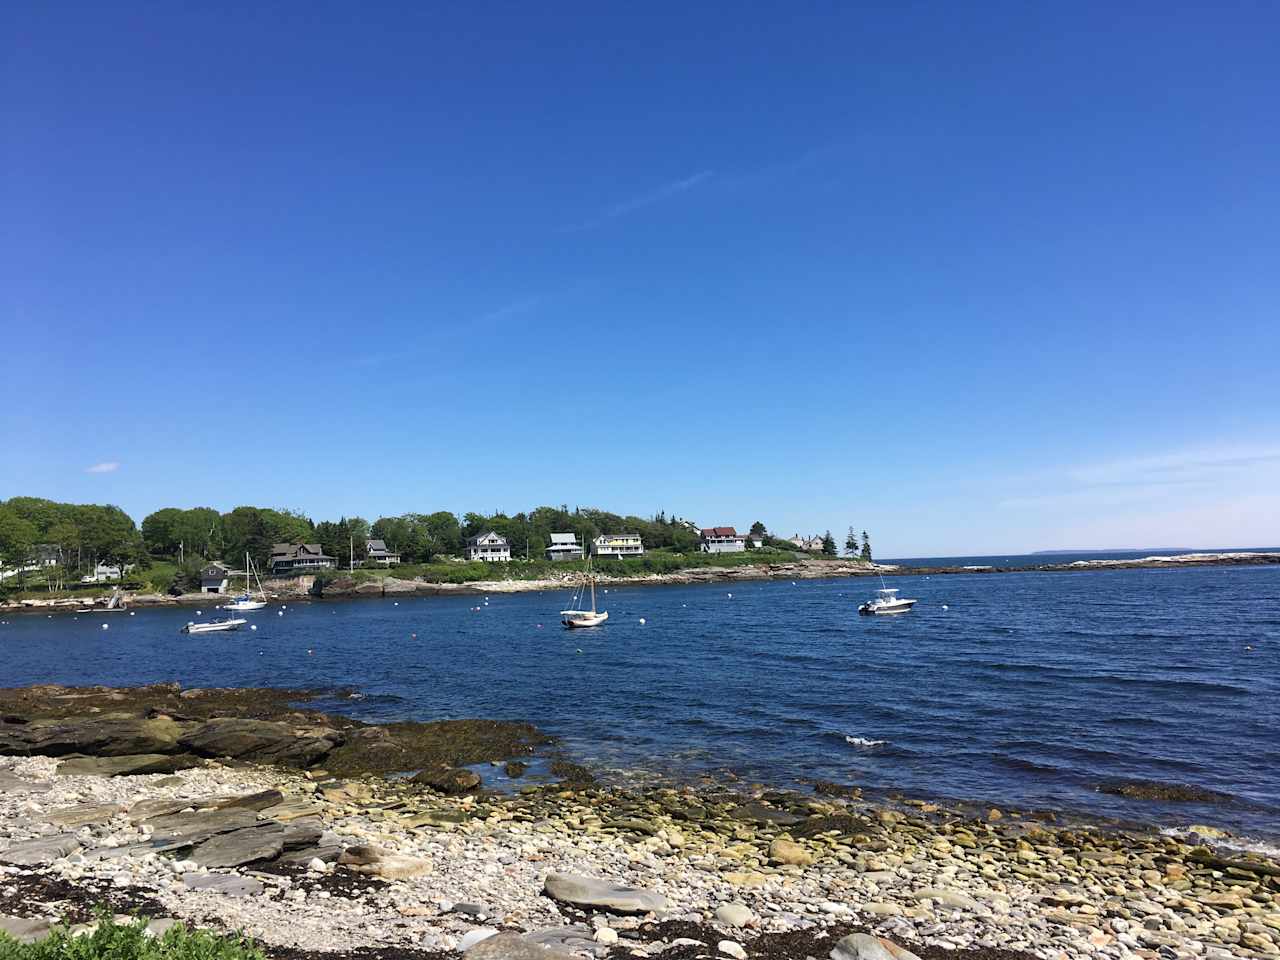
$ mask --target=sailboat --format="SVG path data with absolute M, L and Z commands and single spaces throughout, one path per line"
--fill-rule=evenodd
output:
M 245 573 L 246 581 L 244 593 L 229 603 L 222 605 L 222 609 L 242 612 L 260 610 L 267 606 L 266 597 L 256 570 L 247 551 L 245 557 Z M 254 600 L 251 593 L 250 576 L 257 582 L 258 590 L 258 599 Z
M 561 611 L 562 622 L 566 628 L 580 628 L 600 626 L 608 619 L 608 611 L 596 611 L 596 580 L 590 570 L 591 558 L 588 554 L 586 569 L 586 578 L 584 583 L 579 585 L 573 599 L 574 604 L 580 604 L 584 588 L 589 587 L 591 600 L 590 610 L 570 609 Z

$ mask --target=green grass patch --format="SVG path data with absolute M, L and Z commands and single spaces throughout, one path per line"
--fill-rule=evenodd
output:
M 161 936 L 152 936 L 146 932 L 147 919 L 118 924 L 108 913 L 102 912 L 92 933 L 73 935 L 68 927 L 56 927 L 49 936 L 34 943 L 23 944 L 0 933 L 0 960 L 266 960 L 266 955 L 248 939 L 237 936 L 218 935 L 208 931 L 191 930 L 181 925 L 173 926 Z

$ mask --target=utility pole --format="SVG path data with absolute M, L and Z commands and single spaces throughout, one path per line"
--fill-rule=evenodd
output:
M 349 534 L 349 572 L 353 572 L 354 568 L 354 539 L 353 534 Z

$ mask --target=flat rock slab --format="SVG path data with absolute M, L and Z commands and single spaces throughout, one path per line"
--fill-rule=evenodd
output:
M 28 781 L 5 771 L 0 771 L 0 792 L 11 793 L 36 793 L 47 792 L 51 784 Z
M 228 757 L 305 767 L 322 758 L 341 741 L 341 735 L 335 730 L 319 727 L 294 727 L 284 723 L 240 718 L 218 718 L 207 721 L 182 737 L 179 741 L 184 748 L 205 757 Z
M 62 834 L 51 837 L 44 837 L 17 843 L 0 853 L 0 862 L 18 865 L 33 865 L 46 864 L 80 850 L 81 846 L 74 834 Z
M 98 757 L 78 757 L 70 758 L 59 763 L 56 772 L 60 776 L 84 775 L 103 776 L 117 776 L 170 773 L 197 765 L 198 760 L 189 754 L 168 755 L 158 754 L 140 754 L 124 756 Z
M 790 826 L 803 822 L 806 818 L 796 814 L 774 808 L 758 802 L 753 802 L 739 805 L 732 810 L 733 815 L 740 819 L 748 819 L 763 824 L 769 824 L 781 826 Z
M 322 807 L 311 800 L 297 799 L 289 799 L 271 806 L 258 810 L 263 817 L 282 822 L 286 822 L 302 818 L 319 816 Z
M 920 960 L 916 955 L 889 940 L 862 933 L 856 933 L 847 936 L 838 941 L 830 954 L 831 960 Z
M 47 814 L 45 818 L 48 822 L 65 827 L 77 828 L 82 826 L 106 823 L 124 808 L 119 804 L 81 804 L 72 807 L 59 809 Z
M 259 822 L 255 811 L 240 809 L 230 809 L 173 814 L 144 821 L 147 825 L 151 826 L 154 838 L 169 840 L 185 839 L 193 845 L 216 835 L 255 825 Z
M 189 890 L 212 892 L 235 897 L 255 896 L 263 891 L 264 885 L 256 879 L 226 874 L 200 874 L 188 873 L 183 875 L 183 883 Z
M 284 850 L 284 829 L 280 824 L 267 823 L 220 834 L 197 845 L 190 856 L 191 860 L 203 867 L 232 867 L 275 858 Z
M 223 800 L 217 804 L 219 809 L 247 809 L 257 811 L 261 811 L 279 804 L 284 800 L 283 794 L 278 790 L 271 789 L 243 795 Z
M 580 907 L 627 914 L 639 914 L 666 910 L 669 904 L 666 898 L 653 892 L 619 885 L 607 881 L 569 874 L 550 873 L 546 878 L 544 888 L 547 894 L 558 901 Z
M 494 935 L 483 940 L 467 949 L 464 955 L 468 960 L 575 960 L 572 955 L 540 945 L 518 934 L 508 932 Z
M 51 925 L 47 920 L 39 919 L 29 919 L 0 915 L 0 932 L 22 943 L 32 943 L 47 937 L 51 931 Z
M 198 808 L 207 805 L 206 801 L 199 800 L 181 799 L 150 798 L 137 801 L 128 808 L 129 818 L 135 823 L 159 817 L 169 816 L 190 808 Z

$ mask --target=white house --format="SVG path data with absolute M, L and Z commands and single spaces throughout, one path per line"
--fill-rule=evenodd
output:
M 823 545 L 823 537 L 819 536 L 805 537 L 797 534 L 789 541 L 801 550 L 811 552 L 821 552 Z
M 592 544 L 592 552 L 594 556 L 618 558 L 643 555 L 644 549 L 641 537 L 637 534 L 604 534 L 597 537 Z
M 381 539 L 367 539 L 367 561 L 385 566 L 397 565 L 402 561 L 399 552 L 388 549 L 386 542 Z
M 712 553 L 724 553 L 743 552 L 746 548 L 746 538 L 736 532 L 735 527 L 723 527 L 703 528 L 701 532 L 701 548 L 703 552 Z
M 119 566 L 97 563 L 92 574 L 81 576 L 81 583 L 95 583 L 121 579 L 124 573 L 128 573 L 135 568 L 135 564 L 126 564 L 122 571 Z
M 546 549 L 546 558 L 555 561 L 581 560 L 584 556 L 583 546 L 579 543 L 575 533 L 550 533 L 550 544 Z
M 492 531 L 468 538 L 466 550 L 467 560 L 481 560 L 493 562 L 503 562 L 512 560 L 508 540 Z

